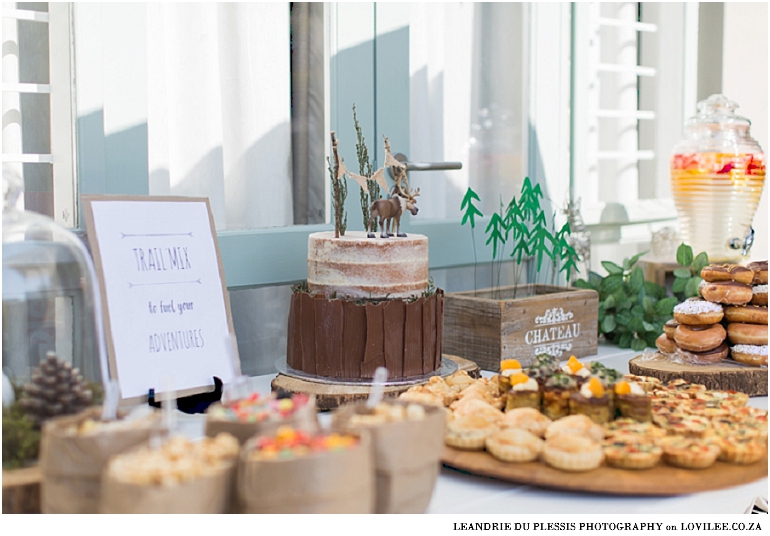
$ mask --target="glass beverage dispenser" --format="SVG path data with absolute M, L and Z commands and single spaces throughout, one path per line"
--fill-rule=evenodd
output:
M 734 262 L 742 260 L 748 253 L 753 239 L 752 221 L 759 203 L 765 179 L 765 160 L 763 151 L 749 133 L 750 121 L 733 113 L 739 106 L 722 95 L 713 95 L 698 104 L 698 113 L 685 123 L 685 139 L 676 145 L 671 160 L 671 187 L 677 211 L 683 241 L 692 247 L 695 252 L 706 251 L 711 262 Z

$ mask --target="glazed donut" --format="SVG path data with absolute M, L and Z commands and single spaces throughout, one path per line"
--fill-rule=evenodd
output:
M 754 305 L 747 305 L 745 306 L 726 306 L 724 309 L 725 318 L 728 323 L 742 323 L 759 324 L 768 325 L 768 311 L 767 307 L 762 307 Z
M 679 324 L 676 320 L 672 318 L 665 323 L 663 327 L 664 333 L 668 338 L 672 340 L 674 339 L 674 335 L 676 328 Z
M 766 325 L 742 323 L 730 323 L 727 327 L 727 334 L 730 342 L 736 345 L 768 345 L 768 329 Z
M 747 268 L 751 269 L 754 273 L 753 284 L 768 284 L 768 260 L 752 262 L 747 265 Z
M 710 302 L 734 305 L 741 305 L 749 303 L 753 296 L 752 287 L 747 285 L 731 281 L 726 282 L 718 282 L 708 283 L 699 288 L 702 297 Z
M 768 349 L 767 345 L 736 345 L 731 348 L 731 356 L 733 360 L 746 364 L 754 366 L 767 366 L 768 362 Z
M 726 334 L 725 329 L 719 324 L 715 324 L 708 326 L 689 326 L 680 324 L 676 329 L 674 338 L 678 346 L 683 349 L 693 352 L 706 352 L 717 347 L 725 340 Z
M 702 268 L 700 275 L 701 278 L 708 282 L 733 281 L 746 284 L 751 284 L 754 278 L 754 270 L 746 267 L 735 264 L 729 264 L 717 265 L 713 264 Z
M 674 353 L 677 349 L 677 346 L 674 340 L 670 338 L 663 332 L 656 340 L 656 345 L 658 349 L 661 353 L 670 354 Z
M 767 295 L 768 287 L 767 283 L 762 285 L 757 285 L 752 288 L 753 295 L 751 300 L 751 304 L 758 305 L 767 306 L 768 302 L 768 293 Z
M 703 352 L 692 352 L 679 348 L 677 354 L 686 362 L 696 364 L 711 364 L 720 362 L 728 356 L 729 348 L 726 343 L 722 343 L 715 348 L 711 350 Z
M 717 303 L 714 303 L 703 300 L 687 300 L 674 307 L 673 312 L 674 319 L 680 324 L 693 325 L 708 325 L 715 324 L 721 321 L 724 315 L 722 306 Z

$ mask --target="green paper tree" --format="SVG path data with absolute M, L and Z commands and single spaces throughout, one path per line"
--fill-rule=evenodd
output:
M 477 258 L 474 230 L 475 228 L 475 216 L 483 217 L 482 212 L 473 204 L 473 200 L 480 201 L 478 194 L 471 188 L 469 186 L 461 203 L 461 210 L 465 211 L 460 225 L 465 225 L 468 221 L 470 224 L 470 228 L 474 253 L 474 294 L 476 291 L 476 282 Z

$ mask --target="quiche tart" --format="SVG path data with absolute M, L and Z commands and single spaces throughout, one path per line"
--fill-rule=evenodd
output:
M 666 463 L 675 466 L 690 469 L 702 469 L 710 467 L 714 464 L 721 452 L 721 448 L 716 443 L 703 441 L 697 439 L 680 436 L 670 436 L 660 440 L 660 445 L 663 450 L 663 458 Z
M 764 457 L 767 451 L 767 445 L 758 438 L 747 437 L 717 436 L 715 440 L 721 450 L 718 460 L 730 463 L 748 465 L 756 462 Z
M 620 418 L 605 425 L 607 438 L 612 438 L 616 436 L 639 436 L 655 440 L 667 436 L 667 432 L 661 428 L 649 422 L 641 422 L 628 418 Z
M 630 469 L 634 470 L 647 469 L 653 467 L 659 463 L 663 452 L 661 447 L 657 446 L 653 440 L 640 435 L 619 435 L 606 440 L 603 447 L 605 459 L 608 465 L 623 469 Z
M 587 437 L 571 434 L 558 434 L 546 439 L 541 458 L 550 466 L 564 471 L 575 472 L 589 471 L 600 466 L 604 457 L 601 445 L 597 442 Z
M 692 438 L 703 438 L 713 434 L 713 429 L 710 419 L 703 417 L 691 415 L 669 415 L 664 417 L 658 417 L 656 424 L 668 432 L 669 435 L 677 435 Z
M 510 462 L 529 462 L 537 459 L 543 447 L 543 440 L 528 431 L 523 429 L 509 428 L 494 433 L 487 437 L 485 442 L 486 450 L 493 456 L 501 461 Z

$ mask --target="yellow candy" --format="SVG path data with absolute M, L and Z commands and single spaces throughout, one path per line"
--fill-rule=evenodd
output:
M 520 364 L 517 360 L 513 359 L 506 359 L 501 362 L 501 371 L 512 369 L 520 369 L 522 368 Z
M 509 379 L 512 386 L 515 385 L 521 384 L 526 382 L 529 380 L 529 376 L 527 374 L 521 373 L 515 373 L 517 374 L 512 374 Z
M 296 432 L 289 426 L 280 426 L 276 434 L 276 438 L 280 441 L 286 441 L 291 439 L 295 436 Z
M 599 398 L 604 396 L 605 390 L 601 382 L 595 377 L 591 377 L 589 381 L 589 389 L 594 396 L 595 397 Z
M 616 394 L 621 395 L 629 394 L 631 390 L 630 387 L 629 383 L 625 381 L 620 381 L 615 385 L 614 390 Z
M 583 364 L 578 361 L 575 355 L 571 356 L 567 363 L 567 365 L 573 374 L 574 374 L 578 371 L 583 368 Z

